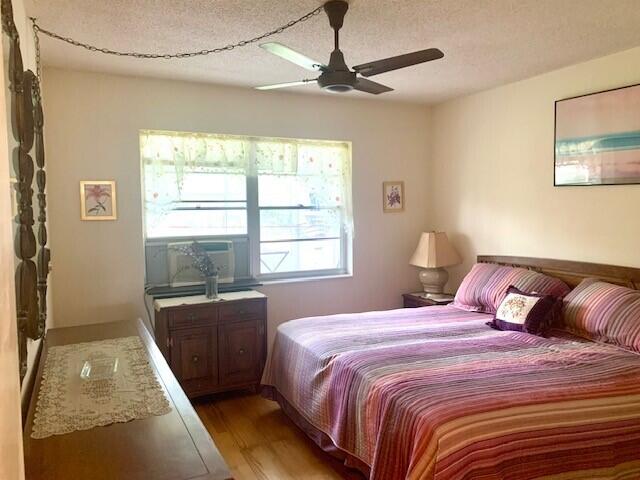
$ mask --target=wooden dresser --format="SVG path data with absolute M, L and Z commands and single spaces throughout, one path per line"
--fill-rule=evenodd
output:
M 154 301 L 156 342 L 161 350 L 186 393 L 192 397 L 231 390 L 249 388 L 256 390 L 259 385 L 266 358 L 266 340 L 267 296 L 255 291 L 221 293 L 218 301 L 209 300 L 204 296 L 196 296 L 162 299 Z
M 54 329 L 48 330 L 24 430 L 24 448 L 26 480 L 150 480 L 226 480 L 231 478 L 228 468 L 208 433 L 179 385 L 145 326 L 139 320 Z M 165 392 L 172 410 L 167 414 L 94 428 L 40 439 L 31 438 L 35 408 L 48 349 L 53 346 L 131 336 L 140 336 L 149 356 L 149 362 Z

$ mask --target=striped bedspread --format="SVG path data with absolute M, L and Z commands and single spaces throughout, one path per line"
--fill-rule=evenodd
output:
M 279 327 L 263 380 L 267 391 L 277 391 L 309 424 L 330 437 L 336 447 L 371 467 L 370 478 L 379 480 L 408 479 L 510 479 L 640 479 L 640 355 L 569 337 L 547 339 L 523 333 L 495 331 L 484 324 L 491 316 L 446 306 L 318 317 L 290 321 Z

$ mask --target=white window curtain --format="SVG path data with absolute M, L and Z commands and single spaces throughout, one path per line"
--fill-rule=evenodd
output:
M 351 147 L 349 142 L 338 142 L 239 136 L 195 133 L 142 131 L 140 137 L 144 187 L 145 211 L 148 223 L 169 212 L 181 199 L 182 186 L 186 174 L 195 172 L 243 174 L 248 175 L 294 175 L 305 178 L 314 194 L 313 203 L 320 207 L 339 207 L 343 213 L 343 226 L 348 234 L 353 234 L 351 195 Z

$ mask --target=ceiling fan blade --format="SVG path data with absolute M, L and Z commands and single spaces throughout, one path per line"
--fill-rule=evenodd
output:
M 363 78 L 358 78 L 354 86 L 354 89 L 368 93 L 375 94 L 379 94 L 391 91 L 393 91 L 393 89 L 379 83 Z
M 277 42 L 267 42 L 259 45 L 260 47 L 269 52 L 311 71 L 319 71 L 325 68 L 325 65 L 302 54 L 293 50 L 286 46 Z
M 283 88 L 303 85 L 316 82 L 316 79 L 304 79 L 304 80 L 292 82 L 281 83 L 255 87 L 255 89 L 262 90 L 269 90 Z
M 363 64 L 353 67 L 353 70 L 367 77 L 390 71 L 399 69 L 422 63 L 439 59 L 445 56 L 443 52 L 436 48 L 432 48 L 401 55 L 387 58 Z

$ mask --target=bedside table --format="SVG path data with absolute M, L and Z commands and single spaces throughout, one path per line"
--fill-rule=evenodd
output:
M 450 298 L 437 301 L 433 299 L 429 298 L 425 298 L 423 292 L 417 292 L 411 293 L 403 294 L 403 304 L 404 308 L 414 308 L 428 306 L 442 305 L 446 305 L 453 302 L 455 296 L 451 294 L 444 294 L 450 296 Z

